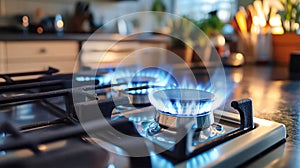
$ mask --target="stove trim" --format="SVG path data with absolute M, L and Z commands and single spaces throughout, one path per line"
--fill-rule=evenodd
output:
M 201 164 L 202 167 L 235 167 L 239 166 L 249 160 L 268 149 L 272 148 L 275 145 L 283 141 L 284 142 L 287 136 L 285 127 L 283 124 L 267 120 L 256 118 L 254 118 L 254 122 L 256 126 L 254 129 L 244 134 L 224 143 L 220 144 L 215 147 L 197 155 L 193 158 L 201 157 L 205 157 L 206 163 Z M 224 113 L 224 111 L 218 111 L 214 111 L 215 115 L 228 119 L 232 119 L 232 121 L 239 122 L 239 115 L 232 113 Z M 209 160 L 207 156 L 212 155 L 217 152 L 223 154 L 220 157 Z M 185 163 L 180 163 L 176 166 L 181 167 L 185 166 Z M 237 148 L 237 144 L 243 144 Z
M 230 131 L 225 134 L 216 137 L 206 142 L 204 142 L 191 149 L 191 143 L 192 141 L 189 133 L 187 132 L 191 131 L 190 128 L 185 128 L 184 126 L 180 126 L 174 130 L 178 133 L 176 133 L 176 143 L 173 148 L 173 150 L 162 150 L 165 148 L 154 142 L 153 143 L 156 151 L 165 151 L 161 153 L 161 154 L 175 164 L 177 164 L 183 161 L 193 157 L 198 154 L 206 151 L 220 144 L 224 143 L 237 137 L 245 133 L 254 129 L 253 118 L 252 103 L 251 99 L 245 99 L 238 101 L 233 101 L 232 104 L 233 107 L 239 111 L 239 117 L 242 121 L 238 123 L 239 127 Z

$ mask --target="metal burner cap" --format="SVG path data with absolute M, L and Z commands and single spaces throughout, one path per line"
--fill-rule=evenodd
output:
M 206 128 L 210 126 L 214 123 L 214 117 L 212 112 L 209 112 L 204 114 L 200 116 L 192 116 L 188 117 L 176 116 L 161 112 L 157 112 L 155 116 L 155 121 L 160 124 L 159 125 L 169 128 L 176 128 L 189 125 L 195 128 L 200 129 Z
M 117 82 L 120 83 L 129 83 L 130 85 L 130 87 L 134 87 L 148 85 L 150 83 L 154 83 L 159 79 L 152 77 L 146 77 L 140 76 L 136 76 L 132 78 L 128 77 L 124 77 L 117 79 Z
M 160 88 L 157 86 L 141 86 L 139 87 L 129 88 L 122 90 L 122 93 L 128 96 L 130 100 L 131 104 L 138 105 L 150 105 L 150 102 L 148 96 L 149 92 L 153 90 L 155 88 Z
M 208 112 L 211 111 L 212 106 L 212 102 L 213 102 L 215 97 L 212 93 L 200 90 L 194 89 L 168 89 L 164 90 L 160 90 L 152 92 L 149 96 L 150 101 L 152 105 L 158 109 L 160 111 L 165 113 L 169 113 L 171 115 L 179 117 L 190 116 L 196 116 L 203 115 Z
M 149 106 L 150 104 L 150 100 L 149 102 L 148 95 L 146 94 L 129 94 L 129 98 L 131 103 L 134 105 L 147 105 Z
M 206 101 L 210 101 L 214 99 L 214 94 L 205 91 L 194 89 L 167 89 L 165 90 L 161 90 L 154 93 L 153 92 L 153 97 L 159 99 L 164 99 L 174 101 L 189 102 L 193 101 L 197 102 Z
M 157 78 L 151 77 L 146 77 L 136 76 L 138 77 L 133 77 L 130 82 L 133 84 L 141 84 L 139 83 L 145 84 L 143 83 L 148 84 L 150 82 L 154 82 L 158 80 Z

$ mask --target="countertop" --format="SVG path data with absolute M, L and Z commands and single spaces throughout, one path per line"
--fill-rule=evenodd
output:
M 227 75 L 227 80 L 232 80 L 236 85 L 227 101 L 229 103 L 233 100 L 237 100 L 245 98 L 251 98 L 253 102 L 254 116 L 258 118 L 261 118 L 278 122 L 285 124 L 286 126 L 288 136 L 285 143 L 279 144 L 274 148 L 266 153 L 263 154 L 254 160 L 248 163 L 245 167 L 300 167 L 300 91 L 300 78 L 290 74 L 288 70 L 288 66 L 257 65 L 256 65 L 245 65 L 245 66 L 234 68 L 224 68 Z
M 230 78 L 237 83 L 236 87 L 233 91 L 228 101 L 237 100 L 244 98 L 251 98 L 253 102 L 254 116 L 258 118 L 261 118 L 278 122 L 285 124 L 288 136 L 285 143 L 280 145 L 269 153 L 276 154 L 276 158 L 272 158 L 267 155 L 263 155 L 259 161 L 251 163 L 249 167 L 300 167 L 300 89 L 300 81 L 299 74 L 290 74 L 287 66 L 276 66 L 266 65 L 262 66 L 254 65 L 248 65 L 238 68 L 228 68 L 226 70 Z
M 82 33 L 74 34 L 76 33 L 54 34 L 41 34 L 19 33 L 0 33 L 0 41 L 36 41 L 47 40 L 45 41 L 65 40 L 86 41 L 86 40 L 101 41 L 129 41 L 150 42 L 154 42 L 152 43 L 161 42 L 169 42 L 169 38 L 165 36 L 149 33 L 147 33 L 132 35 L 110 34 L 98 33 L 89 34 L 91 33 Z

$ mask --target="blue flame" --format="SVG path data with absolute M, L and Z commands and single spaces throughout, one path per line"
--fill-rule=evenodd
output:
M 153 152 L 150 152 L 151 163 L 153 167 L 171 168 L 174 168 L 174 165 L 169 161 L 163 157 Z
M 157 88 L 158 87 L 152 86 L 147 87 L 149 88 L 143 89 L 136 89 L 134 90 L 126 91 L 126 93 L 131 94 L 142 94 L 142 95 L 151 93 L 153 90 Z
M 168 160 L 160 155 L 158 155 L 152 152 L 150 154 L 151 162 L 153 167 L 171 168 L 178 167 L 182 167 L 191 168 L 207 166 L 211 163 L 216 161 L 220 156 L 220 154 L 218 150 L 212 149 L 210 150 L 209 150 L 187 160 L 183 163 L 179 163 L 178 165 L 174 165 Z
M 88 76 L 79 76 L 75 77 L 75 80 L 79 82 L 97 81 L 99 82 L 98 85 L 103 85 L 110 84 L 111 82 L 111 74 L 112 73 L 101 76 L 94 76 L 96 77 Z
M 185 164 L 186 168 L 202 167 L 206 165 L 210 165 L 208 164 L 210 163 L 217 160 L 220 156 L 220 154 L 218 150 L 212 149 L 206 152 L 204 152 L 188 160 L 187 161 Z
M 207 114 L 212 108 L 212 104 L 214 99 L 214 95 L 209 92 L 197 89 L 196 85 L 195 87 L 188 87 L 190 88 L 184 87 L 179 87 L 175 89 L 165 89 L 158 92 L 154 91 L 149 95 L 149 98 L 152 105 L 156 107 L 159 111 L 170 115 L 179 116 L 197 116 Z
M 181 116 L 198 116 L 204 114 L 212 110 L 211 109 L 212 103 L 210 102 L 204 103 L 202 104 L 195 101 L 190 102 L 183 105 L 180 101 L 177 101 L 174 103 L 170 101 L 166 101 L 164 104 L 156 105 L 157 109 L 163 112 L 168 113 L 172 115 Z
M 127 83 L 127 86 L 123 87 L 123 89 L 130 88 L 132 88 L 144 86 L 148 86 L 148 88 L 147 88 L 132 90 L 127 93 L 134 94 L 147 94 L 153 90 L 153 88 L 173 87 L 171 88 L 173 88 L 177 86 L 177 82 L 173 76 L 170 74 L 172 74 L 172 70 L 168 69 L 169 70 L 164 70 L 160 68 L 152 67 L 147 67 L 149 68 L 144 68 L 140 70 L 136 68 L 125 68 L 121 70 L 120 70 L 114 74 L 113 82 L 116 83 Z
M 160 111 L 166 113 L 170 115 L 181 116 L 197 116 L 206 114 L 211 111 L 219 107 L 223 104 L 230 94 L 236 85 L 230 81 L 223 83 L 219 80 L 215 80 L 219 77 L 218 73 L 214 73 L 208 82 L 196 83 L 198 82 L 185 78 L 182 81 L 179 85 L 177 85 L 176 89 L 193 89 L 196 91 L 202 91 L 212 93 L 215 97 L 210 101 L 197 101 L 201 99 L 201 95 L 196 95 L 199 99 L 197 99 L 183 103 L 183 101 L 177 99 L 175 100 L 168 99 L 168 100 L 164 99 L 160 99 L 153 97 L 154 90 L 149 96 L 151 104 L 156 107 Z M 170 90 L 170 87 L 165 88 Z

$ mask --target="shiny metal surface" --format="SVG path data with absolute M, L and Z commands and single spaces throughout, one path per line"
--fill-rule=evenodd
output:
M 223 63 L 228 66 L 240 66 L 244 64 L 245 63 L 245 59 L 243 54 L 241 53 L 231 53 L 229 57 L 223 60 Z
M 214 99 L 214 94 L 205 91 L 194 89 L 166 89 L 162 90 L 155 91 L 149 95 L 150 100 L 153 106 L 157 107 L 157 112 L 155 117 L 155 121 L 159 123 L 159 124 L 168 128 L 177 128 L 184 125 L 189 125 L 195 128 L 206 128 L 210 126 L 214 121 L 212 112 L 210 112 L 208 108 L 207 111 L 204 105 L 210 106 Z M 169 106 L 167 106 L 167 103 L 172 104 Z M 206 111 L 202 111 L 203 108 Z
M 238 83 L 238 84 L 228 101 L 251 97 L 253 101 L 254 116 L 260 118 L 274 121 L 285 124 L 286 126 L 288 136 L 286 144 L 284 146 L 284 153 L 278 158 L 272 160 L 266 161 L 266 159 L 259 159 L 248 164 L 249 167 L 260 167 L 264 166 L 271 167 L 299 167 L 300 165 L 299 161 L 300 155 L 300 112 L 300 78 L 295 78 L 294 74 L 289 74 L 289 66 L 253 65 L 249 65 L 239 68 L 231 68 L 227 69 L 227 76 Z M 228 110 L 230 105 L 228 105 Z
M 195 117 L 191 116 L 187 117 L 174 116 L 174 115 L 167 114 L 163 112 L 159 112 L 159 110 L 156 114 L 155 119 L 159 124 L 169 128 L 177 128 L 183 125 L 190 125 L 194 127 L 195 128 L 206 128 L 210 126 L 210 125 L 214 123 L 214 119 L 213 114 L 212 112 L 207 113 L 204 115 L 199 116 Z
M 254 122 L 259 126 L 253 130 L 235 138 L 225 143 L 223 143 L 182 163 L 175 166 L 178 167 L 207 167 L 236 167 L 240 165 L 248 160 L 253 156 L 257 155 L 268 148 L 268 146 L 277 144 L 279 140 L 286 138 L 286 133 L 284 125 L 274 122 L 269 121 L 262 119 L 254 118 Z M 215 111 L 214 113 L 223 117 L 235 119 L 238 121 L 239 119 L 238 115 L 230 113 L 226 113 L 226 114 L 221 111 Z M 283 151 L 280 152 L 283 153 Z
M 262 119 L 255 118 L 254 121 L 256 125 L 255 129 L 243 134 L 243 136 L 239 136 L 231 140 L 214 147 L 205 152 L 199 154 L 179 164 L 174 165 L 169 161 L 161 156 L 155 154 L 152 158 L 152 167 L 182 167 L 186 168 L 197 167 L 236 167 L 251 159 L 259 154 L 263 151 L 272 146 L 285 139 L 286 133 L 285 126 L 279 123 L 274 122 Z M 271 161 L 275 160 L 283 156 L 284 148 L 280 147 L 266 157 L 262 158 L 262 162 L 250 162 L 261 167 L 267 165 Z M 215 110 L 214 115 L 217 121 L 221 118 L 232 123 L 239 124 L 239 115 L 234 113 L 227 112 Z M 132 111 L 128 111 L 129 113 L 125 116 L 129 118 L 133 115 L 139 115 L 143 116 L 148 112 L 153 118 L 155 113 L 154 108 L 150 106 L 150 107 L 145 108 Z M 235 127 L 232 125 L 224 125 L 225 132 L 231 130 Z M 193 150 L 194 146 L 190 146 L 190 150 Z M 157 132 L 152 135 L 159 134 L 159 132 Z M 138 127 L 138 130 L 142 130 L 142 129 Z M 153 137 L 153 140 L 156 140 L 155 137 Z M 168 135 L 169 135 L 171 135 L 170 131 Z M 164 146 L 168 146 L 165 143 Z M 165 137 L 166 137 L 170 138 L 170 136 Z M 158 137 L 162 138 L 161 136 Z
M 290 80 L 287 67 L 257 66 L 245 66 L 238 68 L 232 68 L 226 69 L 228 78 L 238 83 L 227 102 L 235 100 L 252 97 L 254 109 L 254 114 L 257 118 L 255 120 L 259 127 L 253 131 L 247 133 L 248 137 L 240 137 L 228 142 L 229 146 L 222 144 L 199 155 L 181 164 L 177 165 L 179 167 L 195 167 L 199 166 L 210 167 L 233 167 L 249 159 L 249 154 L 256 155 L 263 150 L 265 146 L 273 145 L 278 141 L 274 140 L 286 137 L 286 133 L 283 125 L 265 120 L 266 119 L 276 121 L 286 125 L 288 135 L 287 142 L 269 153 L 258 158 L 244 165 L 250 167 L 295 167 L 299 166 L 300 141 L 300 137 L 299 133 L 300 129 L 300 80 Z M 34 122 L 55 118 L 54 116 L 34 108 L 39 107 L 38 103 L 30 106 L 26 107 L 22 105 L 16 110 L 13 108 L 1 109 L 1 115 L 0 119 L 16 119 L 17 125 L 21 125 Z M 150 116 L 138 115 L 132 116 L 128 113 L 123 113 L 142 122 L 141 117 L 147 118 Z M 157 159 L 156 166 L 161 166 L 167 162 Z M 242 144 L 241 147 L 236 148 L 237 144 Z M 153 111 L 153 108 L 149 107 L 148 111 Z M 231 110 L 230 105 L 226 107 Z M 250 145 L 255 145 L 250 149 Z M 221 162 L 223 164 L 217 164 Z
M 41 107 L 41 105 L 37 103 L 29 103 L 27 104 L 23 104 L 12 107 L 2 107 L 0 110 L 0 122 L 8 121 L 12 121 L 16 126 L 20 126 L 35 123 L 43 122 L 56 119 L 58 118 L 52 114 L 48 112 L 49 110 L 45 108 Z
M 146 104 L 150 104 L 149 97 L 148 99 L 148 94 L 128 94 L 128 96 L 130 100 L 131 103 L 137 105 Z
M 156 107 L 160 112 L 164 113 L 168 113 L 174 116 L 180 117 L 178 116 L 184 117 L 193 116 L 191 117 L 206 115 L 208 112 L 213 110 L 212 104 L 215 98 L 214 94 L 206 91 L 195 89 L 191 89 L 180 88 L 176 89 L 165 89 L 154 91 L 149 94 L 149 99 L 152 105 Z

